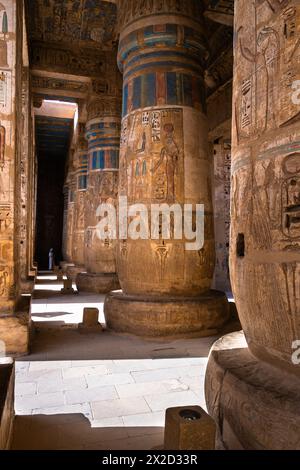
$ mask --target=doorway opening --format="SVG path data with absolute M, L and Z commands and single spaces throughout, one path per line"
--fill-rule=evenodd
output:
M 44 270 L 48 269 L 48 257 L 51 247 L 54 251 L 55 263 L 58 264 L 62 259 L 63 220 L 64 200 L 63 188 L 70 147 L 78 113 L 78 107 L 75 102 L 61 101 L 57 99 L 44 99 L 42 105 L 39 109 L 35 109 L 35 122 L 37 165 L 38 165 L 37 190 L 36 233 L 36 260 L 40 270 Z

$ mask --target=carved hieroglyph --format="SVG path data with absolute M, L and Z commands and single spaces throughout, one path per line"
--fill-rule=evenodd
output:
M 88 144 L 85 138 L 85 122 L 79 122 L 77 130 L 74 159 L 75 159 L 75 185 L 74 192 L 75 190 L 74 199 L 73 239 L 72 250 L 72 260 L 76 266 L 84 266 L 84 258 L 85 218 L 85 202 L 87 186 L 88 160 Z
M 298 1 L 264 2 L 241 1 L 237 3 L 236 20 L 236 38 L 234 90 L 233 166 L 231 256 L 231 277 L 238 310 L 250 349 L 264 359 L 275 358 L 291 364 L 292 343 L 300 339 L 300 114 L 292 84 L 300 78 L 300 6 Z

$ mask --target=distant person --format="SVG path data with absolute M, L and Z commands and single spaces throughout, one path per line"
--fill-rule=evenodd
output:
M 54 267 L 54 250 L 52 247 L 49 252 L 49 271 L 53 271 Z

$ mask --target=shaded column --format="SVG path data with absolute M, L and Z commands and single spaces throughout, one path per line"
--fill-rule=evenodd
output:
M 64 195 L 65 199 L 64 222 L 63 238 L 64 252 L 64 260 L 61 264 L 64 269 L 67 269 L 74 266 L 73 259 L 72 260 L 73 255 L 74 217 L 75 205 L 76 183 L 76 178 L 74 165 L 73 162 L 74 152 L 73 148 L 70 152 L 69 163 L 69 167 L 64 187 L 65 192 Z
M 21 297 L 21 267 L 23 262 L 20 258 L 22 244 L 26 245 L 26 209 L 22 205 L 22 198 L 25 193 L 26 182 L 22 161 L 22 153 L 20 147 L 20 135 L 22 131 L 22 80 L 23 54 L 23 34 L 24 18 L 23 3 L 12 0 L 5 2 L 0 11 L 0 139 L 0 339 L 4 344 L 7 354 L 24 354 L 28 351 L 29 335 L 29 304 Z M 23 183 L 24 188 L 20 187 Z
M 77 286 L 79 291 L 87 291 L 99 293 L 106 293 L 119 287 L 118 279 L 116 274 L 115 241 L 109 239 L 101 240 L 98 235 L 97 226 L 99 219 L 96 214 L 98 206 L 102 203 L 109 203 L 115 205 L 117 201 L 118 187 L 119 153 L 121 111 L 120 98 L 113 96 L 106 96 L 102 98 L 92 97 L 88 105 L 88 119 L 86 127 L 86 137 L 88 141 L 88 179 L 87 192 L 85 200 L 85 265 L 87 272 L 77 275 Z
M 34 202 L 34 188 L 32 188 L 32 172 L 34 169 L 32 165 L 32 161 L 34 157 L 31 152 L 30 138 L 33 136 L 30 134 L 31 114 L 31 106 L 29 86 L 29 70 L 28 63 L 22 70 L 22 92 L 21 101 L 22 105 L 20 119 L 18 126 L 18 135 L 17 139 L 18 145 L 18 167 L 16 191 L 17 204 L 15 205 L 17 213 L 17 224 L 16 228 L 17 236 L 17 258 L 18 262 L 17 267 L 19 278 L 19 289 L 20 293 L 32 293 L 35 275 L 31 273 L 32 266 L 31 251 L 31 231 L 33 228 L 31 223 L 32 211 L 31 207 Z
M 161 222 L 159 239 L 133 240 L 129 237 L 119 242 L 117 251 L 118 273 L 123 293 L 116 293 L 108 296 L 105 307 L 106 319 L 109 327 L 116 330 L 148 335 L 191 334 L 207 335 L 216 332 L 228 318 L 228 306 L 226 296 L 222 293 L 210 290 L 212 281 L 215 259 L 211 189 L 211 162 L 209 157 L 204 78 L 204 70 L 207 51 L 201 1 L 162 1 L 144 2 L 127 0 L 118 4 L 120 35 L 118 60 L 120 69 L 123 73 L 123 116 L 121 136 L 119 195 L 128 197 L 128 204 L 143 203 L 151 212 L 151 204 L 179 204 L 183 211 L 184 204 L 193 204 L 193 219 L 195 223 L 196 204 L 205 204 L 205 242 L 203 247 L 190 251 L 186 249 L 187 238 L 176 240 L 172 237 L 175 219 L 171 217 L 171 236 L 169 240 L 163 232 Z
M 232 287 L 244 333 L 225 337 L 216 344 L 210 357 L 206 380 L 206 393 L 208 408 L 218 424 L 218 446 L 222 448 L 263 449 L 300 449 L 300 281 L 300 156 L 299 103 L 300 55 L 299 41 L 300 27 L 300 6 L 298 1 L 282 2 L 251 2 L 241 0 L 236 3 L 235 30 L 235 55 L 233 97 L 232 200 L 230 264 Z
M 85 201 L 87 188 L 88 162 L 88 144 L 85 138 L 85 122 L 78 122 L 78 134 L 75 152 L 75 166 L 76 170 L 75 175 L 76 183 L 76 187 L 74 199 L 74 220 L 73 235 L 72 258 L 76 268 L 80 271 L 84 270 L 84 261 L 85 225 Z

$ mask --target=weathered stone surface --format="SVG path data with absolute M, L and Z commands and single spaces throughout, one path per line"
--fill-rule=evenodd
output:
M 225 294 L 217 291 L 211 291 L 196 298 L 160 298 L 131 296 L 123 294 L 122 292 L 113 292 L 107 295 L 104 307 L 104 311 L 107 327 L 116 331 L 129 333 L 146 336 L 208 336 L 216 334 L 222 328 L 229 317 L 229 306 Z
M 208 410 L 217 423 L 217 449 L 270 450 L 300 450 L 300 413 L 299 409 L 300 379 L 287 371 L 281 370 L 255 358 L 247 346 L 244 335 L 240 332 L 225 336 L 216 343 L 211 352 L 207 370 L 205 387 Z
M 76 282 L 77 288 L 79 292 L 105 293 L 119 289 L 120 285 L 118 279 L 117 274 L 113 273 L 91 274 L 93 273 L 79 273 L 76 278 Z
M 300 338 L 300 298 L 299 291 L 300 257 L 299 206 L 300 194 L 299 166 L 300 162 L 299 131 L 299 105 L 293 102 L 291 91 L 292 81 L 300 78 L 299 54 L 300 8 L 298 1 L 282 2 L 272 11 L 265 1 L 256 6 L 244 0 L 237 2 L 236 17 L 236 32 L 239 38 L 235 43 L 236 51 L 233 92 L 234 96 L 235 118 L 233 125 L 233 173 L 231 244 L 231 277 L 236 304 L 250 349 L 263 360 L 280 360 L 287 365 L 291 363 L 292 343 Z M 300 367 L 294 370 L 300 377 Z M 248 49 L 250 43 L 253 47 Z
M 300 368 L 293 356 L 300 337 L 300 299 L 299 290 L 300 256 L 299 216 L 300 212 L 299 148 L 299 105 L 291 91 L 300 76 L 299 57 L 300 6 L 298 1 L 263 1 L 254 3 L 240 0 L 235 8 L 235 58 L 233 92 L 232 195 L 230 265 L 232 286 L 238 312 L 247 342 L 241 346 L 239 336 L 227 337 L 216 345 L 212 351 L 207 373 L 206 394 L 208 409 L 218 422 L 218 446 L 230 449 L 299 449 L 300 445 Z
M 30 316 L 31 296 L 24 296 L 18 304 L 16 308 L 16 312 L 13 314 L 4 314 L 0 316 L 0 339 L 4 344 L 6 355 L 17 356 L 28 354 L 30 345 L 31 333 L 32 325 Z
M 78 328 L 80 333 L 91 333 L 102 332 L 103 330 L 102 326 L 99 322 L 99 310 L 96 308 L 85 308 L 83 314 L 83 322 L 79 324 Z
M 68 265 L 65 269 L 66 274 L 68 278 L 72 279 L 73 282 L 75 282 L 78 274 L 82 273 L 86 269 L 82 266 Z
M 0 450 L 9 450 L 11 446 L 13 435 L 14 411 L 14 384 L 15 380 L 14 373 L 14 366 L 12 362 L 5 360 L 6 364 L 1 363 L 0 359 Z
M 166 410 L 164 449 L 167 450 L 214 450 L 215 446 L 215 442 L 216 426 L 214 421 L 203 409 L 198 406 L 189 406 L 187 407 L 182 407 L 170 408 Z
M 73 285 L 72 280 L 73 279 L 68 278 L 64 280 L 64 286 L 61 290 L 61 293 L 65 295 L 69 295 L 74 293 L 74 290 L 72 286 Z

